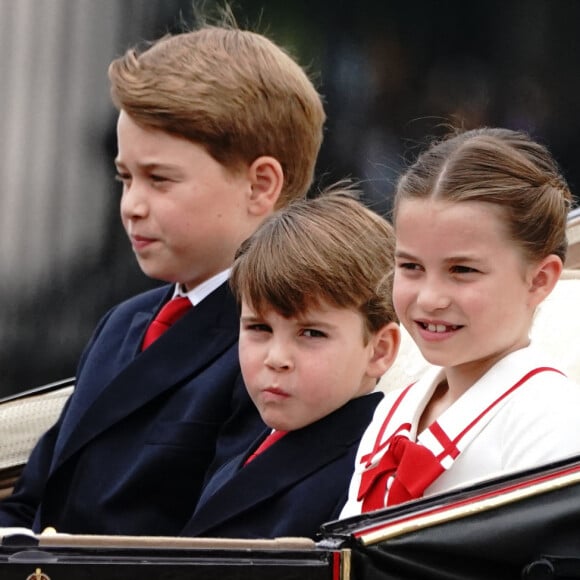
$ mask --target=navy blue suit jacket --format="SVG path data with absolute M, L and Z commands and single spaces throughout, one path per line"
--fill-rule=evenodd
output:
M 245 461 L 267 435 L 268 429 L 244 452 L 227 463 L 213 475 L 204 488 L 196 510 L 182 532 L 182 536 L 201 536 L 251 538 L 272 538 L 288 536 L 315 537 L 321 524 L 338 518 L 346 501 L 359 441 L 372 418 L 376 406 L 382 397 L 382 393 L 375 393 L 352 400 L 333 413 L 306 427 L 288 433 L 245 466 Z
M 247 394 L 241 378 L 237 350 L 239 315 L 234 299 L 226 282 L 191 310 L 145 351 L 139 351 L 143 336 L 151 319 L 172 294 L 173 288 L 166 286 L 143 293 L 115 307 L 103 318 L 81 358 L 75 389 L 56 425 L 43 436 L 34 450 L 12 496 L 0 503 L 0 526 L 24 526 L 39 530 L 51 525 L 61 532 L 76 533 L 140 535 L 145 534 L 178 535 L 195 509 L 204 478 L 211 470 L 247 447 L 265 427 Z

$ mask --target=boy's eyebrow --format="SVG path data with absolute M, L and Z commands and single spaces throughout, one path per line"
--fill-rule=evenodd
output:
M 303 318 L 299 316 L 292 316 L 291 318 L 295 321 L 297 325 L 302 326 L 312 326 L 314 327 L 330 329 L 335 327 L 335 325 L 331 323 L 321 321 L 314 318 Z M 263 317 L 258 314 L 250 314 L 246 315 L 240 315 L 240 321 L 245 322 L 256 322 L 263 321 L 265 317 Z
M 302 326 L 310 326 L 319 328 L 323 328 L 330 329 L 335 328 L 336 325 L 331 323 L 321 321 L 314 318 L 296 318 L 297 323 Z
M 263 318 L 256 314 L 252 314 L 250 315 L 242 315 L 240 316 L 240 320 L 246 322 L 253 322 L 263 320 Z
M 180 169 L 175 165 L 170 163 L 150 162 L 143 163 L 138 163 L 136 164 L 139 169 L 148 172 L 153 172 L 159 170 L 175 170 Z M 118 168 L 122 167 L 123 168 L 127 167 L 121 159 L 117 158 L 114 161 L 115 166 Z

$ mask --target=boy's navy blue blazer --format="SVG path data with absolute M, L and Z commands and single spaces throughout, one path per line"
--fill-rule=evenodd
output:
M 289 536 L 315 537 L 322 523 L 338 518 L 346 501 L 359 441 L 372 418 L 375 409 L 383 393 L 374 393 L 355 399 L 328 416 L 304 428 L 288 433 L 245 466 L 245 461 L 271 430 L 266 430 L 248 449 L 221 467 L 206 484 L 194 514 L 182 532 L 183 536 L 235 537 L 242 538 L 271 538 Z
M 237 350 L 239 315 L 237 306 L 226 282 L 190 311 L 145 351 L 139 351 L 143 336 L 151 319 L 171 296 L 174 288 L 166 286 L 143 293 L 115 307 L 103 318 L 81 358 L 75 389 L 56 425 L 42 437 L 33 452 L 12 496 L 0 503 L 0 526 L 26 526 L 40 532 L 47 525 L 67 533 L 178 535 L 195 509 L 203 481 L 212 463 L 217 466 L 246 448 L 265 427 L 247 394 L 241 378 Z

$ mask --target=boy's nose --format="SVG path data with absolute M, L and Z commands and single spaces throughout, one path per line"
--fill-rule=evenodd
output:
M 137 217 L 143 217 L 147 214 L 148 208 L 144 194 L 137 185 L 135 183 L 125 187 L 122 194 L 120 203 L 121 215 L 126 219 Z
M 273 345 L 268 351 L 264 364 L 275 371 L 284 371 L 292 368 L 292 363 L 288 351 L 278 345 Z

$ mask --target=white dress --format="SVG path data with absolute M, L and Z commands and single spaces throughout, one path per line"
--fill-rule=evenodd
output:
M 509 354 L 497 363 L 437 419 L 435 423 L 417 435 L 418 421 L 434 390 L 442 379 L 442 369 L 433 366 L 418 382 L 406 389 L 391 391 L 378 406 L 359 446 L 348 499 L 341 514 L 343 518 L 362 513 L 362 502 L 357 499 L 363 472 L 372 463 L 376 463 L 388 449 L 389 438 L 403 427 L 409 439 L 427 447 L 439 458 L 444 471 L 425 490 L 425 496 L 519 470 L 537 466 L 580 453 L 580 385 L 560 374 L 541 353 L 530 346 Z M 445 453 L 434 434 L 441 433 L 454 442 L 451 453 Z M 389 496 L 385 489 L 385 505 Z

